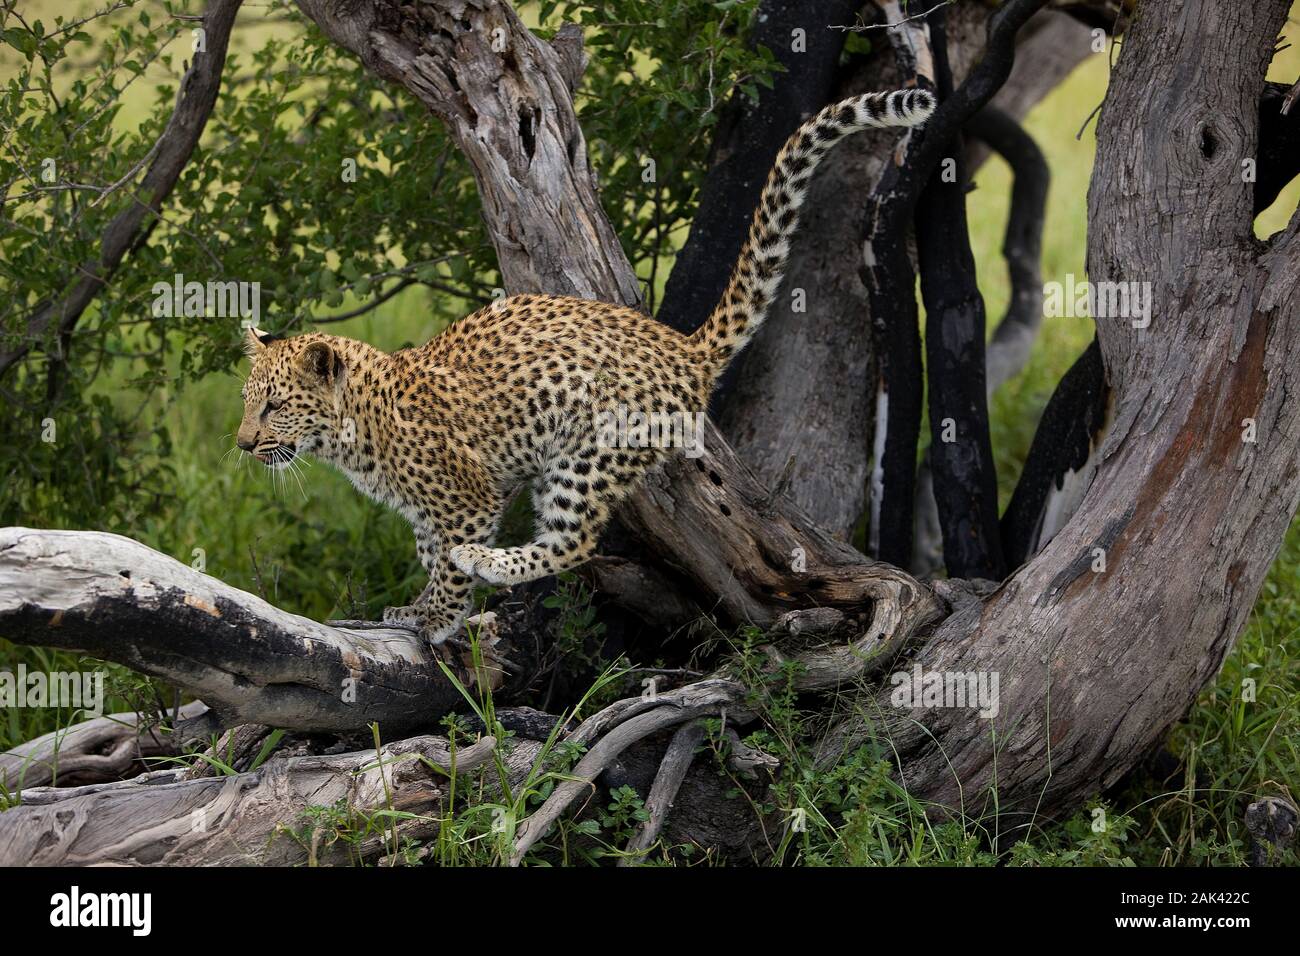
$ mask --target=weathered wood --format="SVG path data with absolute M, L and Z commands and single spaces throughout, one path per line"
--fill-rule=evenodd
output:
M 451 642 L 431 650 L 411 631 L 378 625 L 329 626 L 289 613 L 128 539 L 111 533 L 0 529 L 0 617 L 6 637 L 16 642 L 84 651 L 167 680 L 202 698 L 222 724 L 257 723 L 289 730 L 349 733 L 378 720 L 387 735 L 433 726 L 444 713 L 464 708 L 463 697 L 437 666 L 442 660 L 471 691 L 482 681 L 499 690 L 508 675 L 527 668 L 513 645 L 526 643 L 520 631 L 511 639 L 501 633 L 510 616 L 489 614 L 471 622 L 486 658 L 484 672 L 474 670 L 470 650 Z M 752 607 L 751 620 L 774 621 L 774 610 L 756 603 L 754 594 L 793 609 L 814 603 L 844 619 L 837 641 L 800 642 L 801 689 L 824 690 L 878 665 L 942 615 L 945 605 L 927 588 L 897 568 L 863 561 L 858 553 L 803 520 L 779 530 L 788 566 L 738 563 L 733 573 L 709 547 L 697 549 L 700 566 L 712 566 L 717 589 L 737 616 Z M 743 479 L 733 488 L 706 483 L 716 493 L 707 500 L 680 498 L 670 505 L 683 524 L 660 529 L 671 542 L 688 537 L 696 512 L 733 500 L 735 537 L 721 545 L 741 554 L 758 546 L 752 537 L 765 531 L 763 490 L 737 465 Z M 772 634 L 804 635 L 786 622 Z
M 860 553 L 816 526 L 794 506 L 763 488 L 709 424 L 705 431 L 704 453 L 695 459 L 676 458 L 652 472 L 624 511 L 628 524 L 715 599 L 730 619 L 768 625 L 784 612 L 814 605 L 837 607 L 859 615 L 870 614 L 877 601 L 900 598 L 917 628 L 939 613 L 939 605 L 927 589 L 905 572 L 886 564 L 866 560 Z
M 648 816 L 627 848 L 628 855 L 619 861 L 619 866 L 630 866 L 641 862 L 658 837 L 676 796 L 694 759 L 696 749 L 704 739 L 705 729 L 703 722 L 697 720 L 681 725 L 673 736 L 645 802 L 645 809 Z
M 432 653 L 412 631 L 374 626 L 359 630 L 325 625 L 284 611 L 130 539 L 111 533 L 0 529 L 0 616 L 6 638 L 15 642 L 83 651 L 174 683 L 203 699 L 217 714 L 242 723 L 255 722 L 289 730 L 349 732 L 378 720 L 388 735 L 435 725 L 441 715 L 464 706 L 459 692 L 438 668 Z M 466 649 L 448 644 L 437 654 L 470 688 L 479 682 Z M 483 676 L 499 686 L 504 674 L 496 670 Z M 503 644 L 498 662 L 508 664 L 509 648 Z M 484 647 L 498 646 L 489 629 Z
M 520 825 L 515 835 L 514 846 L 510 859 L 511 865 L 518 865 L 531 847 L 544 835 L 570 805 L 582 795 L 593 790 L 597 778 L 624 750 L 663 729 L 725 712 L 743 723 L 750 719 L 742 703 L 744 688 L 733 682 L 715 679 L 699 682 L 669 693 L 619 708 L 619 719 L 611 726 L 603 727 L 598 736 L 592 731 L 589 738 L 596 740 L 571 772 L 555 788 L 539 809 Z
M 1115 414 L 1101 450 L 1099 471 L 1078 511 L 1051 543 L 982 604 L 946 618 L 916 658 L 924 670 L 1000 674 L 1000 714 L 990 725 L 961 708 L 892 708 L 886 689 L 862 706 L 897 718 L 888 724 L 905 785 L 949 808 L 980 808 L 995 789 L 1002 820 L 1076 801 L 1115 782 L 1186 709 L 1217 671 L 1240 631 L 1300 501 L 1300 405 L 1287 397 L 1300 394 L 1300 216 L 1267 245 L 1252 239 L 1253 185 L 1240 181 L 1240 159 L 1256 152 L 1259 94 L 1289 0 L 1230 6 L 1205 0 L 1145 0 L 1124 44 L 1099 123 L 1099 146 L 1090 194 L 1089 267 L 1092 280 L 1149 282 L 1155 299 L 1149 328 L 1125 314 L 1097 317 L 1099 344 L 1115 396 Z M 863 728 L 846 723 L 827 743 L 825 760 L 862 738 Z M 1243 441 L 1248 418 L 1255 423 L 1256 441 Z M 1104 570 L 1093 571 L 1097 548 L 1105 556 Z
M 121 779 L 139 772 L 143 759 L 177 752 L 173 740 L 147 721 L 142 725 L 136 712 L 100 716 L 41 736 L 0 753 L 0 789 L 12 794 L 24 789 L 56 784 L 62 787 Z M 177 714 L 181 720 L 193 720 L 208 710 L 201 701 L 183 705 Z
M 342 863 L 376 856 L 391 844 L 392 833 L 369 833 L 355 848 L 333 840 L 325 827 L 314 827 L 306 811 L 343 805 L 356 816 L 389 808 L 421 815 L 421 819 L 397 823 L 399 837 L 428 838 L 437 834 L 437 813 L 446 795 L 447 778 L 428 765 L 466 772 L 491 758 L 497 741 L 487 736 L 452 755 L 444 738 L 420 735 L 372 751 L 274 760 L 249 773 L 188 779 L 185 769 L 159 771 L 124 782 L 75 788 L 41 788 L 25 790 L 22 804 L 0 815 L 0 865 L 273 865 Z M 539 746 L 533 741 L 503 749 L 505 762 L 519 780 L 525 775 Z
M 201 759 L 193 767 L 158 770 L 121 781 L 74 787 L 39 787 L 23 790 L 22 803 L 0 814 L 0 865 L 324 865 L 363 862 L 398 863 L 393 840 L 433 840 L 447 811 L 449 771 L 459 774 L 458 792 L 489 801 L 502 799 L 497 758 L 512 792 L 537 777 L 554 718 L 506 708 L 497 714 L 511 735 L 499 745 L 490 735 L 452 751 L 443 736 L 417 736 L 373 749 L 344 753 L 274 754 L 259 768 L 231 775 L 208 774 Z M 751 809 L 765 797 L 766 777 L 757 771 L 773 767 L 771 757 L 739 744 L 732 729 L 730 765 L 745 780 L 746 796 L 734 792 L 734 783 L 700 760 L 681 779 L 672 813 L 662 820 L 664 842 L 708 847 L 717 860 L 751 861 L 769 852 L 762 822 Z M 663 746 L 645 738 L 634 721 L 672 724 L 683 717 L 679 704 L 705 713 L 730 697 L 729 683 L 715 681 L 663 695 L 659 701 L 636 699 L 607 708 L 583 724 L 584 737 L 601 738 L 629 723 L 604 749 L 636 739 L 619 760 L 620 778 L 597 783 L 595 772 L 584 790 L 594 796 L 606 787 L 630 785 L 646 793 L 663 762 Z M 367 819 L 388 809 L 414 815 L 383 831 Z M 498 862 L 508 862 L 513 845 L 511 829 L 504 828 L 492 847 Z M 580 807 L 579 813 L 598 813 L 603 806 L 603 794 Z M 336 826 L 359 838 L 349 845 L 337 837 Z M 547 827 L 535 822 L 537 838 Z

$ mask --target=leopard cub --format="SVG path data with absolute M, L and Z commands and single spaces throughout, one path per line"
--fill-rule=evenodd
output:
M 410 606 L 386 609 L 385 621 L 415 625 L 435 644 L 455 633 L 466 615 L 474 582 L 512 585 L 575 567 L 591 555 L 613 508 L 676 441 L 645 440 L 649 428 L 699 420 L 721 371 L 761 326 L 778 286 L 809 181 L 819 160 L 842 138 L 865 128 L 918 126 L 935 110 L 934 98 L 923 90 L 861 95 L 827 107 L 799 128 L 782 147 L 765 184 L 749 233 L 721 299 L 698 331 L 687 336 L 627 307 L 561 296 L 523 295 L 506 298 L 459 321 L 422 346 L 386 353 L 355 340 L 315 332 L 285 339 L 250 330 L 247 347 L 251 360 L 237 445 L 270 468 L 285 469 L 298 455 L 309 454 L 338 466 L 363 493 L 398 510 L 411 523 L 429 583 Z M 536 539 L 518 548 L 492 547 L 503 508 L 522 483 L 533 482 Z

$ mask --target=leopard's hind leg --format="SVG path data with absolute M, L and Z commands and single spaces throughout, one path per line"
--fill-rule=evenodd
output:
M 526 545 L 510 548 L 493 548 L 478 544 L 465 544 L 452 548 L 451 559 L 460 570 L 490 584 L 513 585 L 555 574 L 580 565 L 593 553 L 614 506 L 628 494 L 636 482 L 660 457 L 656 449 L 613 449 L 601 446 L 594 437 L 587 436 L 571 451 L 554 456 L 545 467 L 536 484 L 534 506 L 536 517 L 536 540 Z

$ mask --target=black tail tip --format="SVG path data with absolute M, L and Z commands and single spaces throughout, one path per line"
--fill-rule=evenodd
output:
M 929 90 L 915 88 L 901 92 L 901 111 L 905 114 L 920 114 L 924 117 L 928 117 L 938 107 L 937 97 Z

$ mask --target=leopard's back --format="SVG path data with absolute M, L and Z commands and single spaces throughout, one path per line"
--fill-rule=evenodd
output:
M 412 377 L 434 371 L 453 378 L 467 411 L 463 424 L 467 444 L 477 449 L 486 466 L 503 481 L 519 480 L 537 472 L 546 458 L 571 437 L 592 432 L 594 417 L 603 412 L 678 414 L 703 411 L 713 379 L 694 341 L 637 310 L 604 303 L 562 296 L 524 295 L 501 300 L 458 321 L 425 346 L 407 352 Z

